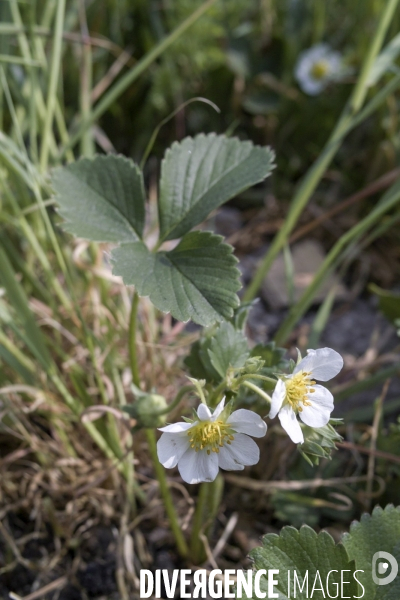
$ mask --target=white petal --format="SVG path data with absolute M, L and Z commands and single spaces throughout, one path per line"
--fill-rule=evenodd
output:
M 239 409 L 231 414 L 227 420 L 227 423 L 229 423 L 235 431 L 255 437 L 259 438 L 264 436 L 267 429 L 267 425 L 259 415 L 252 411 L 244 409 Z
M 201 403 L 198 408 L 197 410 L 197 414 L 200 421 L 205 421 L 210 420 L 211 416 L 211 412 L 209 408 L 205 404 Z
M 334 407 L 334 399 L 332 394 L 326 387 L 316 384 L 311 387 L 316 391 L 308 395 L 308 399 L 314 404 L 316 404 L 332 411 Z
M 205 450 L 196 452 L 193 449 L 189 448 L 180 459 L 178 463 L 178 469 L 183 480 L 188 483 L 194 484 L 202 482 L 209 482 L 214 481 L 218 473 L 218 460 L 217 453 L 211 452 L 209 456 Z
M 339 53 L 335 52 L 331 56 L 327 57 L 327 63 L 328 61 L 330 67 L 329 72 L 329 77 L 331 78 L 338 75 L 340 73 L 342 65 L 341 56 Z
M 175 467 L 182 456 L 190 446 L 189 438 L 186 434 L 178 433 L 163 433 L 157 443 L 157 452 L 159 461 L 164 467 L 169 468 Z
M 269 418 L 273 419 L 278 413 L 281 407 L 286 396 L 286 386 L 283 380 L 279 379 L 275 387 L 274 391 L 272 395 L 271 410 L 270 408 Z
M 168 425 L 164 427 L 160 428 L 157 428 L 161 431 L 171 433 L 175 433 L 184 432 L 186 431 L 196 423 L 191 423 L 179 422 L 177 423 Z
M 331 51 L 331 47 L 327 44 L 323 42 L 313 45 L 308 51 L 306 50 L 305 52 L 310 52 L 308 53 L 312 56 L 314 61 L 319 60 L 323 58 L 328 54 L 329 55 Z
M 278 415 L 282 426 L 286 431 L 293 442 L 297 444 L 304 442 L 304 437 L 300 425 L 292 408 L 288 404 L 280 410 L 279 415 Z
M 219 467 L 225 470 L 243 470 L 245 466 L 235 461 L 234 455 L 230 451 L 230 446 L 225 446 L 221 448 L 218 456 Z
M 225 397 L 224 397 L 217 406 L 214 411 L 211 418 L 211 421 L 215 421 L 219 415 L 220 415 L 224 408 L 225 402 Z
M 322 427 L 327 424 L 330 418 L 330 415 L 334 407 L 332 393 L 324 387 L 319 385 L 314 385 L 315 392 L 308 395 L 308 399 L 311 403 L 311 406 L 303 406 L 303 410 L 299 414 L 302 421 L 307 425 L 311 427 Z
M 313 79 L 309 75 L 305 78 L 299 83 L 302 90 L 310 96 L 314 96 L 320 94 L 326 86 L 326 81 L 322 80 L 322 79 L 317 81 Z
M 246 466 L 256 464 L 259 460 L 260 451 L 257 445 L 249 436 L 239 433 L 235 433 L 232 441 L 230 445 L 224 445 L 230 456 L 236 464 Z
M 308 355 L 302 359 L 298 365 L 294 368 L 294 373 L 301 371 L 310 372 L 313 378 L 322 381 L 327 381 L 334 377 L 339 373 L 343 366 L 343 360 L 339 353 L 329 348 L 323 348 L 315 350 L 308 350 Z

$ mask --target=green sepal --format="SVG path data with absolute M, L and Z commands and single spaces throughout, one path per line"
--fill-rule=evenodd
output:
M 338 434 L 333 425 L 338 425 L 342 423 L 342 419 L 331 419 L 329 423 L 323 427 L 319 428 L 313 428 L 306 425 L 300 421 L 300 425 L 304 436 L 304 443 L 297 446 L 300 453 L 307 461 L 310 465 L 318 465 L 321 458 L 330 459 L 331 457 L 331 452 L 336 449 L 336 444 L 344 439 Z
M 159 412 L 163 412 L 168 406 L 164 397 L 158 394 L 143 394 L 132 404 L 126 405 L 121 408 L 137 421 L 134 427 L 135 430 L 142 428 L 155 428 L 162 427 L 166 421 L 166 414 L 158 414 Z

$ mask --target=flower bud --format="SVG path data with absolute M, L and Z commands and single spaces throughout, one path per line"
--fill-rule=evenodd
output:
M 137 399 L 134 404 L 124 407 L 124 410 L 129 413 L 131 417 L 137 421 L 135 428 L 155 428 L 162 427 L 165 423 L 167 414 L 158 414 L 168 408 L 168 406 L 164 397 L 157 394 L 146 394 Z

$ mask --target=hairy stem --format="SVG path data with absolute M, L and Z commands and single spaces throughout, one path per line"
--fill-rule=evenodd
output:
M 160 491 L 172 532 L 174 536 L 179 554 L 184 558 L 188 553 L 187 544 L 180 528 L 173 501 L 168 485 L 164 467 L 159 463 L 157 452 L 155 431 L 152 429 L 146 429 L 146 435 L 150 453 L 152 460 L 156 477 L 159 483 Z M 132 302 L 129 325 L 129 343 L 130 363 L 133 383 L 140 389 L 140 379 L 137 355 L 137 348 L 136 339 L 138 315 L 139 296 L 135 290 Z M 193 386 L 185 386 L 178 393 L 172 404 L 177 406 L 183 395 Z M 171 404 L 168 408 L 168 413 L 171 409 Z
M 153 462 L 155 472 L 159 485 L 161 495 L 163 499 L 165 508 L 171 528 L 173 534 L 175 539 L 178 551 L 181 557 L 184 558 L 188 555 L 188 548 L 186 542 L 179 524 L 172 498 L 168 485 L 164 468 L 158 460 L 155 433 L 153 429 L 146 429 L 146 434 L 151 457 Z
M 138 310 L 139 300 L 139 296 L 135 290 L 132 302 L 129 324 L 129 348 L 130 364 L 132 376 L 132 380 L 135 385 L 140 389 L 140 379 L 138 363 L 136 338 L 137 330 Z
M 158 415 L 168 414 L 170 412 L 179 405 L 184 395 L 190 391 L 196 390 L 195 389 L 195 387 L 191 385 L 188 385 L 181 388 L 172 402 L 164 409 L 156 413 Z
M 272 401 L 270 396 L 260 388 L 254 384 L 248 381 L 243 381 L 242 385 L 255 392 L 261 397 L 269 403 L 271 404 Z
M 265 376 L 258 374 L 247 374 L 239 378 L 239 383 L 241 383 L 246 380 L 249 379 L 256 379 L 264 381 L 271 383 L 275 386 L 277 382 L 277 379 L 275 379 Z
M 207 556 L 202 538 L 202 536 L 208 537 L 212 525 L 216 516 L 220 503 L 222 495 L 224 482 L 223 477 L 219 474 L 213 482 L 201 484 L 195 512 L 191 537 L 190 544 L 190 556 L 194 564 L 200 564 L 206 560 Z

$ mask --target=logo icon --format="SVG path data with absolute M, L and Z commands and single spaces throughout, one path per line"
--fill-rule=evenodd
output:
M 381 551 L 374 554 L 372 564 L 372 577 L 375 584 L 380 586 L 387 585 L 394 581 L 398 574 L 399 566 L 397 561 L 394 556 L 389 553 Z M 388 573 L 385 577 L 379 577 L 386 574 Z M 391 568 L 389 571 L 389 566 Z

